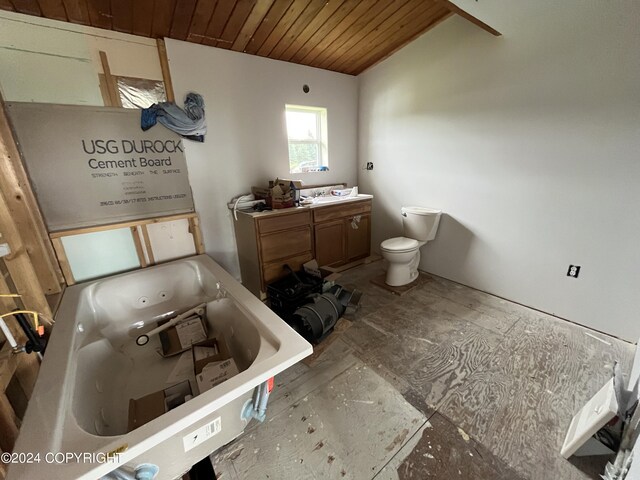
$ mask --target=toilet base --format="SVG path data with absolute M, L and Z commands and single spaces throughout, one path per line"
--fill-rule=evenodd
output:
M 418 249 L 414 258 L 408 263 L 398 263 L 390 261 L 388 257 L 387 258 L 388 267 L 385 282 L 388 286 L 399 287 L 409 284 L 416 280 L 419 276 L 418 267 L 420 259 L 420 253 Z
M 391 266 L 390 264 L 385 281 L 386 284 L 393 287 L 398 287 L 410 284 L 418 278 L 419 272 L 417 271 L 413 272 L 409 272 L 406 266 L 400 265 Z

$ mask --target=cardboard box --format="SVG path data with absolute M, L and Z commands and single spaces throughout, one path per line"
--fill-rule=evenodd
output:
M 200 316 L 193 316 L 159 333 L 162 350 L 162 356 L 167 357 L 172 356 L 189 350 L 193 344 L 200 342 L 207 338 L 207 332 L 206 323 Z M 159 322 L 159 326 L 167 322 Z
M 302 188 L 302 182 L 295 180 L 277 178 L 269 188 L 257 187 L 253 186 L 251 190 L 256 199 L 264 199 L 268 206 L 274 209 L 289 208 L 294 206 L 300 201 L 300 191 Z
M 210 389 L 226 380 L 239 373 L 237 366 L 229 351 L 227 344 L 222 336 L 218 336 L 193 345 L 192 351 L 195 377 L 198 387 L 200 393 Z
M 194 374 L 198 375 L 208 363 L 224 361 L 232 357 L 225 340 L 221 335 L 218 335 L 193 345 L 192 351 L 194 370 Z M 201 357 L 200 356 L 200 348 L 208 348 L 215 349 L 218 353 Z
M 209 363 L 203 369 L 196 377 L 197 384 L 200 394 L 201 394 L 210 389 L 236 375 L 239 373 L 237 366 L 233 358 L 230 358 L 224 361 Z
M 298 204 L 300 200 L 300 192 L 302 189 L 302 182 L 297 180 L 285 179 L 279 179 L 279 178 L 275 180 L 274 184 L 280 187 L 284 193 L 288 193 L 293 199 L 295 204 Z
M 129 432 L 145 424 L 184 403 L 189 397 L 193 395 L 189 381 L 184 381 L 180 383 L 137 399 L 130 399 L 129 404 L 128 429 Z
M 341 276 L 339 272 L 335 272 L 325 267 L 320 267 L 315 259 L 313 259 L 301 265 L 305 272 L 309 274 L 322 279 L 329 282 L 337 280 Z

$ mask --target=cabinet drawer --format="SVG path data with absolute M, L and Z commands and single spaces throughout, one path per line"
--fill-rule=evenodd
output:
M 265 263 L 303 253 L 312 251 L 312 247 L 311 230 L 310 226 L 288 230 L 261 236 L 259 239 L 261 251 L 261 261 Z
M 263 281 L 265 286 L 270 283 L 275 281 L 289 274 L 289 270 L 284 268 L 285 264 L 289 265 L 294 271 L 298 271 L 302 269 L 303 264 L 313 259 L 313 255 L 310 251 L 306 253 L 292 257 L 280 260 L 280 261 L 269 263 L 263 265 Z
M 371 212 L 371 200 L 364 200 L 366 201 L 352 202 L 333 206 L 317 208 L 313 210 L 314 222 L 317 223 L 360 214 Z
M 285 230 L 301 226 L 310 224 L 310 212 L 306 211 L 297 213 L 263 218 L 258 219 L 258 227 L 260 235 L 278 231 Z

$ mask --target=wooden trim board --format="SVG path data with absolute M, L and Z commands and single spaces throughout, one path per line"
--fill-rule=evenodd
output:
M 105 51 L 100 51 L 99 53 L 103 70 L 104 77 L 106 82 L 106 86 L 110 99 L 110 106 L 121 107 L 121 104 L 118 89 L 116 83 L 115 77 L 111 73 L 110 67 L 107 55 Z
M 52 238 L 52 241 L 59 263 L 65 277 L 66 282 L 69 286 L 75 284 L 75 280 L 65 251 L 64 247 L 60 238 Z
M 156 263 L 154 256 L 151 242 L 147 226 L 146 224 L 142 224 L 141 229 L 143 238 L 146 249 L 147 256 L 149 261 L 149 265 L 153 265 Z
M 439 0 L 444 6 L 452 12 L 457 14 L 486 31 L 490 33 L 495 36 L 501 36 L 501 33 L 482 21 L 476 17 L 470 14 L 450 1 L 448 0 Z
M 160 63 L 163 79 L 165 86 L 165 91 L 166 97 L 168 102 L 175 102 L 175 98 L 173 86 L 170 71 L 168 58 L 166 50 L 166 46 L 164 40 L 158 37 L 157 42 L 157 46 Z
M 156 217 L 103 225 L 66 230 L 49 233 L 51 239 L 69 236 L 105 231 L 124 228 L 128 228 L 133 226 L 146 225 L 185 219 L 188 219 L 197 215 L 197 213 L 187 213 L 168 216 Z
M 138 228 L 133 225 L 130 229 L 131 233 L 134 243 L 139 262 L 141 267 L 144 268 L 147 266 L 147 262 L 145 254 L 140 237 L 138 232 Z
M 195 216 L 190 218 L 189 219 L 189 230 L 193 237 L 194 242 L 197 254 L 204 254 L 205 252 L 204 244 L 200 227 L 199 217 Z

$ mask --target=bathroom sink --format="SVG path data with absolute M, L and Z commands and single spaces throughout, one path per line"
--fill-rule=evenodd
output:
M 321 196 L 313 198 L 313 205 L 320 205 L 324 204 L 342 202 L 356 200 L 366 198 L 372 198 L 370 195 L 360 194 L 355 197 L 345 196 L 331 196 L 333 195 L 325 196 Z
M 338 202 L 350 197 L 328 196 L 318 196 L 320 197 L 315 197 L 313 200 L 313 205 L 318 204 L 331 203 Z

